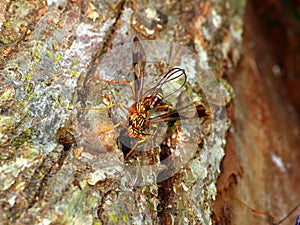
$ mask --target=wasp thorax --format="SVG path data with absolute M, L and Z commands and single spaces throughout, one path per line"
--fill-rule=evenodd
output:
M 137 102 L 131 107 L 129 111 L 128 118 L 129 125 L 128 130 L 129 136 L 139 138 L 143 138 L 143 132 L 147 127 L 147 125 L 145 124 L 148 114 L 147 110 L 144 105 Z

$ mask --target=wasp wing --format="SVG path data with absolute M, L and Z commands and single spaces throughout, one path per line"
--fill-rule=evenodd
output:
M 207 119 L 212 118 L 212 113 L 205 107 L 202 104 L 192 103 L 188 105 L 178 109 L 171 109 L 171 111 L 151 118 L 149 119 L 150 123 L 156 123 L 161 121 L 162 119 L 166 122 L 180 120 L 187 120 L 191 119 L 200 118 Z
M 145 91 L 144 96 L 155 96 L 159 94 L 162 96 L 162 99 L 165 99 L 177 92 L 184 87 L 185 83 L 186 83 L 187 77 L 185 72 L 183 69 L 175 67 L 167 72 L 157 84 L 146 92 Z
M 133 41 L 132 50 L 132 67 L 134 75 L 133 93 L 135 101 L 139 101 L 142 97 L 142 93 L 144 82 L 144 70 L 146 62 L 146 56 L 145 51 L 141 43 L 137 37 L 134 37 Z

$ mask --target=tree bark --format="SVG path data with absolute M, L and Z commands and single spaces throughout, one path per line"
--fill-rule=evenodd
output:
M 245 25 L 243 45 L 243 56 L 236 73 L 229 77 L 235 91 L 235 96 L 231 110 L 231 117 L 234 121 L 234 127 L 229 134 L 225 157 L 222 166 L 222 173 L 218 182 L 218 200 L 216 206 L 216 212 L 219 217 L 219 224 L 272 224 L 272 220 L 278 224 L 295 224 L 299 208 L 290 215 L 285 221 L 281 221 L 300 202 L 299 187 L 300 180 L 299 171 L 300 147 L 299 138 L 299 71 L 299 26 L 297 20 L 298 14 L 294 10 L 300 7 L 294 2 L 268 1 L 261 2 L 253 0 L 248 2 L 245 12 Z M 270 216 L 252 212 L 244 206 L 245 203 L 253 209 L 268 213 Z
M 231 87 L 222 77 L 231 71 L 239 60 L 242 37 L 242 24 L 243 4 L 230 1 L 113 1 L 2 1 L 0 12 L 1 37 L 0 41 L 1 51 L 0 67 L 1 93 L 0 136 L 1 140 L 0 163 L 0 224 L 201 224 L 211 224 L 216 196 L 216 181 L 219 174 L 219 166 L 224 154 L 225 136 L 230 124 L 226 116 L 225 106 L 230 102 L 233 95 Z M 157 82 L 158 74 L 166 74 L 165 66 L 180 65 L 187 73 L 185 91 L 192 102 L 199 102 L 214 115 L 208 121 L 184 115 L 180 118 L 192 118 L 195 123 L 177 119 L 173 124 L 165 123 L 168 128 L 162 135 L 159 125 L 149 144 L 151 151 L 140 153 L 136 150 L 128 160 L 124 159 L 128 151 L 122 139 L 128 131 L 115 123 L 122 115 L 124 103 L 114 99 L 115 95 L 126 102 L 130 87 L 127 75 L 131 73 L 131 44 L 134 36 L 138 36 L 144 46 L 148 62 L 146 69 L 149 78 Z M 162 56 L 166 54 L 174 61 L 152 63 L 150 56 Z M 163 42 L 148 42 L 145 40 L 161 40 L 173 44 L 169 54 L 161 48 Z M 179 90 L 176 107 L 186 100 Z M 145 89 L 154 84 L 146 80 Z M 157 164 L 152 157 L 152 149 L 156 154 Z M 153 147 L 159 138 L 163 138 L 157 147 Z M 151 49 L 151 43 L 161 44 Z M 172 159 L 163 164 L 165 158 Z M 195 112 L 201 117 L 197 107 Z

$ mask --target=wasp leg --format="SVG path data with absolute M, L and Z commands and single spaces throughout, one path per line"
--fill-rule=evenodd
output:
M 96 76 L 92 76 L 94 77 L 90 77 L 93 79 L 105 82 L 109 84 L 115 85 L 126 84 L 132 82 L 129 80 L 118 80 L 120 81 L 107 80 L 100 78 Z
M 124 160 L 127 160 L 129 156 L 130 156 L 137 146 L 147 140 L 146 137 L 136 142 L 135 144 L 125 157 Z
M 158 128 L 157 124 L 152 124 L 152 125 L 155 129 L 155 130 L 151 136 L 151 143 L 152 141 L 151 145 L 152 145 L 151 151 L 153 159 L 153 164 L 156 165 L 156 159 L 154 149 L 154 138 L 158 130 Z M 132 148 L 127 154 L 124 159 L 125 160 L 129 159 L 128 158 L 136 148 L 138 145 L 146 141 L 147 139 L 145 136 L 144 138 L 136 142 Z
M 128 111 L 130 110 L 122 103 L 120 102 L 115 102 L 115 103 L 105 106 L 101 107 L 85 108 L 79 108 L 79 110 L 103 110 L 112 108 L 113 106 L 118 105 Z
M 132 91 L 134 100 L 136 101 L 138 100 L 138 96 L 136 96 L 136 89 L 135 85 L 132 81 L 126 80 L 114 81 L 106 80 L 98 78 L 99 79 L 102 81 L 106 82 L 106 83 L 114 85 L 127 84 L 129 83 L 130 86 Z
M 95 133 L 83 136 L 84 137 L 91 137 L 95 136 L 100 135 L 107 132 L 112 130 L 120 126 L 124 126 L 125 127 L 124 123 L 122 120 L 121 122 L 116 124 L 112 126 L 110 126 L 102 130 Z
M 154 150 L 155 149 L 154 144 L 154 139 L 156 134 L 158 130 L 158 125 L 156 124 L 152 124 L 152 127 L 156 128 L 155 129 L 155 130 L 151 136 L 151 140 L 152 144 L 151 144 L 152 146 L 151 151 L 153 159 L 153 165 L 156 165 L 157 161 L 156 163 L 156 158 Z
M 113 85 L 117 85 L 131 83 L 131 81 L 127 80 L 113 81 L 101 79 L 101 80 L 105 82 Z
M 122 126 L 126 128 L 127 129 L 122 120 L 120 123 L 110 126 L 104 129 L 94 133 L 87 135 L 82 136 L 85 137 L 90 137 L 99 135 L 105 133 L 114 129 L 120 126 Z M 119 102 L 116 102 L 107 106 L 100 107 L 88 108 L 78 108 L 81 110 L 102 110 L 109 109 L 116 105 L 118 105 L 122 108 L 128 111 L 127 107 L 123 104 Z
M 129 85 L 130 85 L 133 96 L 133 98 L 136 102 L 137 101 L 139 100 L 138 97 L 139 96 L 136 96 L 134 83 L 132 82 L 130 82 Z
M 155 106 L 155 110 L 158 111 L 162 111 L 168 109 L 172 109 L 172 107 L 168 104 L 163 105 Z

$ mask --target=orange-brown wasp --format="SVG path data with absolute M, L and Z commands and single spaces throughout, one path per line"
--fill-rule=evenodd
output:
M 137 101 L 130 107 L 128 117 L 128 124 L 129 122 L 128 130 L 129 136 L 141 139 L 145 139 L 145 134 L 143 133 L 148 127 L 151 120 L 149 117 L 149 110 L 159 110 L 170 107 L 168 104 L 162 104 L 164 99 L 169 96 L 163 96 L 161 92 L 162 87 L 168 82 L 176 79 L 183 78 L 183 82 L 179 89 L 174 91 L 175 92 L 181 89 L 185 85 L 186 81 L 186 75 L 184 70 L 179 68 L 174 68 L 167 72 L 159 82 L 153 87 L 144 93 L 143 92 L 144 75 L 145 57 L 145 53 L 142 46 L 137 37 L 135 37 L 133 43 L 133 47 L 132 51 L 133 55 L 133 63 L 132 65 L 134 73 L 134 84 L 133 89 L 134 99 Z
M 105 82 L 115 85 L 120 85 L 130 83 L 131 90 L 133 95 L 133 104 L 132 102 L 128 108 L 124 103 L 117 101 L 112 105 L 119 105 L 114 107 L 109 106 L 106 108 L 121 108 L 127 110 L 127 122 L 121 121 L 116 123 L 113 127 L 97 132 L 97 134 L 101 134 L 113 128 L 121 126 L 126 128 L 125 136 L 130 137 L 129 143 L 133 139 L 135 143 L 133 144 L 125 144 L 128 149 L 124 152 L 125 160 L 131 155 L 134 150 L 137 150 L 137 146 L 149 139 L 151 139 L 152 145 L 151 149 L 153 157 L 153 163 L 156 163 L 153 144 L 155 136 L 159 133 L 160 122 L 173 122 L 183 120 L 187 120 L 194 118 L 210 117 L 210 113 L 205 107 L 200 104 L 196 104 L 191 100 L 184 99 L 179 106 L 174 106 L 168 101 L 172 97 L 177 99 L 181 99 L 181 90 L 183 90 L 187 81 L 187 76 L 184 69 L 176 67 L 172 68 L 159 79 L 152 87 L 145 83 L 146 71 L 145 73 L 146 57 L 145 50 L 137 37 L 133 38 L 132 51 L 132 69 L 134 78 L 133 82 L 127 81 L 110 81 L 106 80 Z M 119 111 L 114 111 L 116 115 L 120 114 Z M 84 108 L 87 109 L 96 109 L 94 108 Z

